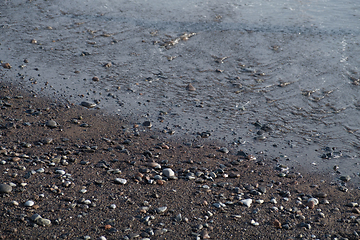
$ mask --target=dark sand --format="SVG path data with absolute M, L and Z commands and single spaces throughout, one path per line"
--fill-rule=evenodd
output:
M 167 133 L 161 133 L 136 123 L 121 122 L 118 117 L 106 116 L 98 109 L 91 109 L 37 97 L 16 87 L 2 84 L 0 94 L 1 99 L 0 120 L 1 145 L 0 184 L 13 184 L 12 192 L 0 194 L 0 239 L 90 239 L 134 239 L 341 239 L 359 239 L 360 212 L 355 203 L 359 202 L 360 190 L 340 180 L 334 181 L 319 174 L 307 174 L 296 169 L 285 171 L 276 170 L 276 159 L 268 159 L 260 154 L 250 153 L 239 155 L 235 152 L 224 153 L 220 151 L 221 144 L 200 138 L 189 145 L 187 139 L 172 141 L 167 140 Z M 161 171 L 166 168 L 172 168 L 177 179 L 167 179 Z M 51 221 L 51 225 L 45 226 L 49 221 L 31 221 L 35 214 Z M 45 126 L 48 120 L 54 120 L 58 125 L 55 129 Z M 250 208 L 241 203 L 241 199 L 253 199 Z M 307 199 L 316 197 L 320 204 L 312 206 Z M 115 183 L 116 178 L 127 179 L 126 185 Z M 35 201 L 32 207 L 23 206 L 29 200 Z M 196 179 L 188 180 L 189 175 L 194 175 Z M 278 203 L 270 202 L 273 197 Z M 262 205 L 255 200 L 263 200 Z M 347 205 L 354 202 L 353 207 Z

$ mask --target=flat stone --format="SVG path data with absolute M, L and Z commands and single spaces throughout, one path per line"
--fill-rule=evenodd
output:
M 51 225 L 51 220 L 45 218 L 41 218 L 39 219 L 35 222 L 39 225 L 43 226 L 47 226 Z
M 12 191 L 12 187 L 10 185 L 4 184 L 0 184 L 0 193 L 10 193 Z
M 114 182 L 116 183 L 125 185 L 127 182 L 127 180 L 122 178 L 115 178 Z
M 252 203 L 252 199 L 245 199 L 240 201 L 242 204 L 248 206 L 246 207 L 250 207 Z
M 80 105 L 88 108 L 92 108 L 96 106 L 96 104 L 94 103 L 89 102 L 85 101 L 83 101 L 83 103 L 82 101 Z

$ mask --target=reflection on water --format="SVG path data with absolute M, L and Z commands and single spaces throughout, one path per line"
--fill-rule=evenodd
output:
M 359 91 L 360 85 L 359 31 L 360 7 L 355 0 L 341 1 L 329 0 L 309 1 L 230 1 L 220 4 L 216 1 L 130 1 L 106 0 L 71 1 L 65 0 L 55 4 L 50 1 L 6 1 L 1 3 L 0 55 L 2 60 L 10 62 L 15 66 L 20 65 L 25 58 L 30 60 L 27 67 L 1 73 L 7 78 L 29 84 L 36 80 L 38 84 L 31 84 L 36 89 L 75 102 L 83 101 L 82 95 L 89 100 L 98 100 L 100 107 L 140 122 L 149 118 L 155 127 L 176 132 L 175 136 L 186 134 L 195 137 L 197 132 L 210 131 L 212 139 L 221 139 L 228 143 L 236 143 L 238 148 L 246 148 L 273 156 L 287 155 L 295 163 L 301 164 L 311 170 L 315 168 L 330 170 L 334 164 L 340 164 L 345 171 L 360 172 L 356 165 L 359 143 Z M 324 153 L 326 146 L 333 147 L 342 152 L 342 156 L 325 160 L 320 158 Z M 191 82 L 197 91 L 187 91 L 186 86 Z M 184 32 L 197 34 L 184 38 Z M 91 81 L 93 76 L 98 76 L 101 81 Z M 31 44 L 30 39 L 36 39 L 39 44 Z M 265 131 L 260 128 L 268 125 Z

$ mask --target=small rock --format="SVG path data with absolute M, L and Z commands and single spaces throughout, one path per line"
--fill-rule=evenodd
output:
M 167 210 L 167 206 L 163 206 L 165 207 L 160 207 L 156 209 L 156 212 L 159 213 L 163 213 Z
M 210 236 L 208 232 L 209 231 L 203 230 L 200 234 L 203 240 L 204 239 L 210 239 Z
M 80 105 L 88 108 L 92 108 L 96 106 L 96 104 L 94 103 L 89 102 L 85 101 L 83 103 L 82 101 Z
M 58 127 L 58 126 L 57 122 L 53 120 L 50 120 L 46 122 L 46 126 L 50 128 L 54 128 Z
M 42 218 L 39 214 L 33 214 L 30 218 L 31 221 L 35 222 L 39 219 Z
M 219 152 L 226 153 L 226 154 L 229 153 L 229 150 L 225 147 L 222 148 L 221 149 L 220 147 Z
M 276 218 L 273 223 L 275 227 L 281 229 L 282 227 L 282 225 Z
M 30 200 L 29 200 L 23 204 L 25 205 L 23 206 L 30 207 L 31 207 L 35 204 L 34 201 Z
M 151 128 L 152 127 L 152 123 L 149 121 L 145 121 L 145 123 L 144 121 L 142 125 L 146 127 Z
M 165 175 L 167 178 L 171 179 L 175 177 L 175 174 L 173 170 L 169 168 L 165 168 L 165 170 L 164 168 L 162 172 L 164 176 Z
M 258 226 L 260 224 L 254 220 L 251 220 L 250 224 L 252 224 L 254 226 Z
M 196 88 L 190 83 L 186 86 L 186 90 L 191 91 L 196 91 Z
M 65 175 L 66 172 L 63 170 L 59 169 L 54 172 L 61 175 Z
M 359 205 L 359 204 L 355 202 L 351 202 L 347 204 L 347 206 L 352 207 L 358 207 Z
M 35 222 L 39 225 L 43 226 L 47 226 L 51 225 L 51 220 L 45 218 L 41 218 L 39 219 Z
M 214 203 L 213 206 L 215 206 L 217 208 L 227 207 L 226 206 L 224 203 L 218 202 L 219 203 Z
M 245 199 L 240 201 L 242 204 L 248 206 L 246 207 L 250 207 L 252 203 L 252 199 Z
M 12 191 L 12 187 L 10 185 L 4 184 L 0 184 L 0 193 L 10 193 Z
M 2 63 L 2 67 L 7 69 L 11 69 L 11 65 L 8 63 Z
M 351 180 L 351 177 L 348 175 L 344 175 L 346 176 L 341 176 L 339 179 L 343 181 L 347 182 Z
M 115 178 L 114 182 L 116 183 L 125 185 L 127 182 L 127 180 L 122 178 Z

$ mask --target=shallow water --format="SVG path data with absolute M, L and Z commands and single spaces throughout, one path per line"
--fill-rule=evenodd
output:
M 263 151 L 268 158 L 277 157 L 286 164 L 299 165 L 309 170 L 323 170 L 331 172 L 334 165 L 339 165 L 342 173 L 351 174 L 359 172 L 359 117 L 360 99 L 358 86 L 360 59 L 360 6 L 356 0 L 341 1 L 333 0 L 304 1 L 260 0 L 228 1 L 220 4 L 216 1 L 118 1 L 114 0 L 62 1 L 17 1 L 0 2 L 0 60 L 8 62 L 14 67 L 10 70 L 2 69 L 1 76 L 8 81 L 18 82 L 39 92 L 78 104 L 85 99 L 91 101 L 100 100 L 99 107 L 140 123 L 149 119 L 155 128 L 175 131 L 174 138 L 186 135 L 191 139 L 196 139 L 199 133 L 209 131 L 211 140 L 220 140 L 236 149 L 245 149 L 256 152 Z M 257 140 L 260 128 L 253 125 L 257 121 L 270 126 L 271 131 L 263 133 L 265 140 Z M 327 152 L 324 147 L 335 148 L 335 153 L 328 160 L 320 157 Z M 179 38 L 184 32 L 197 34 L 185 40 Z M 186 91 L 187 83 L 192 83 L 197 91 Z M 93 76 L 99 76 L 100 82 L 92 81 Z M 22 63 L 26 58 L 30 63 Z

